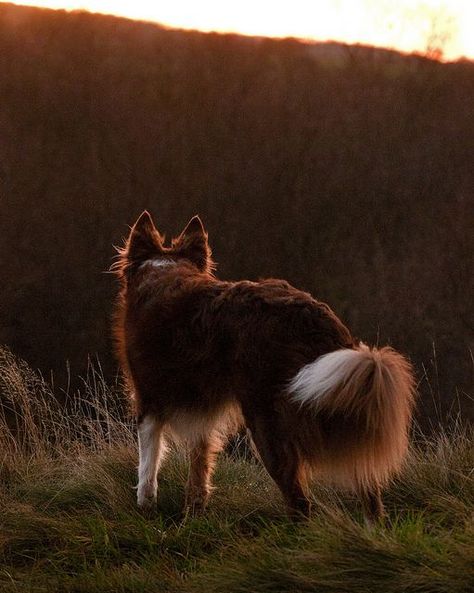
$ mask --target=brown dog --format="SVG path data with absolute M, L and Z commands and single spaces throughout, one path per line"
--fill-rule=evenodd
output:
M 407 448 L 414 389 L 412 368 L 404 357 L 388 347 L 374 349 L 357 342 L 328 306 L 280 280 L 225 282 L 215 279 L 207 235 L 198 216 L 193 218 L 182 233 L 166 248 L 148 213 L 144 211 L 132 229 L 115 267 L 122 283 L 115 326 L 120 361 L 131 388 L 138 420 L 139 458 L 138 506 L 147 508 L 156 502 L 158 470 L 166 449 L 165 437 L 187 442 L 191 452 L 191 464 L 185 503 L 195 512 L 206 505 L 211 489 L 211 474 L 226 437 L 244 424 L 249 430 L 264 465 L 280 489 L 293 517 L 310 514 L 306 482 L 311 470 L 355 491 L 362 497 L 367 519 L 380 518 L 384 512 L 379 490 L 399 468 Z

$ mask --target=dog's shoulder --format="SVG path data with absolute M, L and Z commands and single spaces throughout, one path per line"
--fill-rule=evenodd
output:
M 223 297 L 229 300 L 242 303 L 250 303 L 254 304 L 259 303 L 271 305 L 313 305 L 318 302 L 308 293 L 294 287 L 285 280 L 269 278 L 270 279 L 262 279 L 255 282 L 246 280 L 227 284 L 224 288 L 224 292 Z

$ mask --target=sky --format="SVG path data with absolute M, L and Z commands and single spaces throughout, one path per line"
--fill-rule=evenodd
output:
M 415 51 L 437 55 L 436 49 L 443 49 L 443 60 L 454 60 L 464 56 L 474 60 L 474 0 L 131 0 L 27 0 L 13 3 L 54 8 L 79 9 L 157 22 L 172 27 L 279 37 L 289 36 L 323 41 L 330 40 L 392 48 L 407 52 Z

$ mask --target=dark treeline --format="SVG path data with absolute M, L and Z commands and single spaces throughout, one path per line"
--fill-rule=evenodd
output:
M 145 207 L 168 236 L 178 232 L 194 213 L 199 213 L 208 227 L 220 278 L 282 277 L 328 302 L 359 337 L 370 343 L 389 343 L 408 354 L 416 364 L 424 397 L 419 416 L 426 421 L 440 399 L 443 414 L 459 399 L 467 416 L 474 417 L 472 402 L 473 285 L 474 109 L 474 65 L 466 61 L 448 65 L 393 52 L 338 45 L 307 45 L 291 39 L 282 41 L 172 31 L 112 17 L 15 7 L 0 4 L 0 236 L 1 294 L 0 341 L 48 375 L 50 368 L 61 386 L 68 359 L 74 376 L 85 372 L 88 356 L 98 355 L 109 377 L 115 372 L 109 329 L 116 282 L 106 272 L 128 226 Z

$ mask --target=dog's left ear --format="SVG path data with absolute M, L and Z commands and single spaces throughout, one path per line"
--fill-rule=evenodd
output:
M 202 271 L 209 272 L 213 266 L 211 258 L 211 251 L 208 242 L 208 235 L 204 228 L 201 220 L 198 216 L 194 216 L 189 222 L 178 238 L 173 240 L 172 245 L 175 250 L 176 254 L 191 261 L 195 265 Z

